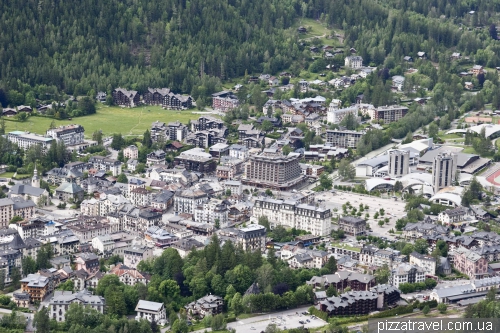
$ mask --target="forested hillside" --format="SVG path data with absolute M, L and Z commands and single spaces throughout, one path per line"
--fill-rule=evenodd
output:
M 41 84 L 52 85 L 74 94 L 82 94 L 93 88 L 97 90 L 106 90 L 108 86 L 122 85 L 133 88 L 143 89 L 148 86 L 169 86 L 176 90 L 190 91 L 202 67 L 205 74 L 224 78 L 244 75 L 245 71 L 263 71 L 262 63 L 268 64 L 267 71 L 276 71 L 289 66 L 291 62 L 301 56 L 297 46 L 284 33 L 284 29 L 292 24 L 300 8 L 298 0 L 270 0 L 260 1 L 238 0 L 223 1 L 217 0 L 133 0 L 84 0 L 80 1 L 38 0 L 19 1 L 15 0 L 0 1 L 0 57 L 1 67 L 0 76 L 4 85 L 15 88 L 17 79 L 32 86 Z
M 491 38 L 500 8 L 500 0 L 306 0 L 263 0 L 259 1 L 239 0 L 105 0 L 62 1 L 58 0 L 3 0 L 0 5 L 0 87 L 7 91 L 16 90 L 24 94 L 36 85 L 35 95 L 59 92 L 77 95 L 121 86 L 142 91 L 149 86 L 167 87 L 197 96 L 210 94 L 216 82 L 210 77 L 224 80 L 249 74 L 265 72 L 274 74 L 290 68 L 297 73 L 302 68 L 307 68 L 311 59 L 307 49 L 299 43 L 299 36 L 295 29 L 300 18 L 305 17 L 321 20 L 331 29 L 343 30 L 345 37 L 344 46 L 356 48 L 367 64 L 391 66 L 386 61 L 400 62 L 404 55 L 425 51 L 433 62 L 443 61 L 445 55 L 455 49 L 487 67 L 500 66 L 500 44 Z

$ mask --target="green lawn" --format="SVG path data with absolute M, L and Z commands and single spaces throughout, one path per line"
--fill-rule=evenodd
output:
M 166 122 L 178 121 L 185 123 L 192 119 L 197 119 L 201 115 L 193 113 L 193 110 L 179 111 L 165 110 L 158 106 L 149 106 L 133 108 L 107 107 L 109 106 L 99 105 L 96 114 L 87 116 L 74 118 L 71 120 L 56 120 L 47 117 L 30 117 L 26 122 L 18 122 L 17 120 L 6 118 L 6 131 L 22 130 L 40 134 L 45 134 L 51 123 L 54 120 L 57 126 L 72 124 L 81 124 L 85 129 L 85 136 L 90 139 L 94 131 L 102 130 L 104 135 L 109 135 L 115 133 L 121 133 L 126 136 L 140 136 L 144 133 L 146 129 L 150 129 L 152 122 L 157 121 Z
M 0 173 L 0 178 L 12 178 L 12 176 L 13 176 L 15 172 L 6 172 L 1 174 Z
M 471 146 L 466 146 L 462 152 L 462 153 L 467 154 L 477 154 L 477 153 L 473 147 Z
M 293 29 L 297 29 L 300 25 L 307 28 L 307 33 L 303 34 L 300 34 L 300 39 L 310 39 L 314 37 L 318 37 L 322 40 L 323 44 L 334 46 L 340 46 L 339 40 L 335 39 L 326 39 L 331 34 L 331 30 L 327 28 L 327 25 L 313 19 L 305 18 L 297 20 L 293 26 Z
M 351 250 L 356 252 L 360 252 L 360 248 L 356 247 L 353 247 L 348 245 L 344 243 L 332 243 L 331 246 L 339 248 L 343 248 L 349 250 Z

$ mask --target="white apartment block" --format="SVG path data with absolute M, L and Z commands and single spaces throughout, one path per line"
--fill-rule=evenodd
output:
M 125 266 L 136 269 L 139 262 L 145 260 L 149 259 L 153 257 L 153 249 L 145 246 L 141 246 L 135 245 L 124 249 L 124 262 Z
M 242 160 L 246 160 L 248 158 L 249 154 L 249 150 L 246 146 L 234 144 L 229 147 L 229 156 L 235 158 Z
M 80 211 L 82 215 L 91 216 L 99 216 L 100 212 L 99 208 L 100 204 L 99 200 L 95 199 L 96 198 L 93 198 L 89 199 L 83 200 L 80 206 Z
M 14 131 L 7 134 L 7 139 L 11 142 L 17 144 L 21 149 L 26 150 L 35 145 L 40 145 L 42 148 L 42 150 L 47 150 L 50 146 L 53 140 L 52 138 L 38 135 L 28 132 L 18 131 Z
M 409 259 L 409 263 L 416 266 L 421 267 L 426 275 L 435 275 L 436 271 L 436 259 L 433 257 L 428 255 L 424 255 L 416 252 L 412 252 L 410 255 Z
M 218 220 L 220 227 L 223 228 L 227 227 L 228 221 L 228 208 L 226 204 L 222 200 L 218 199 L 212 199 L 208 202 L 203 204 L 196 207 L 194 211 L 194 221 L 201 223 L 215 224 L 216 220 Z
M 235 196 L 240 196 L 242 193 L 242 185 L 241 181 L 227 180 L 226 180 L 223 185 L 224 185 L 224 190 L 227 191 L 227 190 L 231 191 L 231 195 Z
M 363 58 L 360 56 L 349 56 L 345 58 L 345 67 L 355 69 L 362 68 L 363 66 Z
M 359 109 L 358 105 L 356 104 L 352 106 L 345 108 L 340 109 L 336 108 L 336 104 L 333 102 L 331 102 L 327 112 L 327 121 L 328 123 L 337 124 L 339 123 L 346 117 L 350 114 L 357 118 Z
M 12 198 L 8 198 L 0 199 L 0 228 L 7 228 L 11 219 L 15 216 L 19 216 L 25 219 L 31 218 L 35 212 L 35 203 L 31 200 L 25 200 L 19 197 Z
M 123 154 L 124 158 L 129 159 L 137 159 L 138 157 L 138 150 L 137 146 L 133 145 L 131 145 L 129 146 L 123 150 Z
M 46 133 L 47 136 L 52 138 L 57 141 L 62 141 L 66 146 L 70 146 L 77 145 L 84 143 L 84 128 L 80 125 L 72 124 L 74 125 L 61 126 L 53 129 L 49 129 Z
M 108 234 L 104 235 L 101 235 L 96 237 L 92 239 L 92 248 L 97 251 L 101 254 L 109 254 L 113 252 L 115 242 L 114 241 Z
M 117 195 L 101 193 L 99 203 L 99 216 L 107 216 L 109 213 L 116 212 L 124 206 L 131 203 L 129 200 L 122 195 Z
M 89 159 L 89 163 L 91 163 L 92 164 L 94 169 L 107 171 L 111 171 L 112 175 L 115 177 L 121 174 L 122 172 L 122 162 L 118 161 L 119 160 L 110 159 L 100 156 L 93 156 Z
M 391 270 L 390 275 L 389 281 L 392 286 L 399 288 L 400 283 L 417 283 L 425 281 L 425 271 L 420 267 L 406 263 L 402 263 Z
M 139 300 L 135 310 L 137 314 L 135 318 L 137 320 L 145 319 L 150 322 L 154 321 L 159 324 L 162 325 L 166 323 L 166 312 L 165 307 L 163 303 L 154 302 L 142 300 Z
M 144 207 L 149 205 L 152 199 L 153 193 L 150 191 L 146 189 L 141 187 L 137 187 L 130 192 L 130 196 L 129 198 L 132 203 L 136 206 L 140 207 Z
M 331 219 L 331 211 L 327 209 L 292 201 L 277 200 L 268 198 L 258 198 L 255 202 L 253 209 L 253 215 L 252 219 L 256 221 L 262 216 L 266 216 L 268 218 L 271 228 L 281 225 L 285 227 L 308 231 L 317 236 L 327 235 L 330 233 Z
M 53 297 L 49 302 L 49 317 L 59 322 L 65 321 L 65 316 L 66 312 L 71 304 L 75 303 L 80 304 L 84 306 L 88 306 L 96 310 L 102 314 L 104 313 L 105 304 L 105 300 L 103 297 L 94 295 L 90 292 L 86 290 L 81 291 L 77 293 L 74 293 L 70 291 L 64 291 L 56 290 Z
M 174 202 L 174 212 L 178 214 L 183 213 L 194 214 L 195 209 L 200 205 L 202 205 L 208 201 L 208 195 L 204 192 L 198 189 L 186 189 L 184 190 L 180 190 L 175 193 Z

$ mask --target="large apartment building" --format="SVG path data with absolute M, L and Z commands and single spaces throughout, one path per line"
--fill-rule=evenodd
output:
M 57 141 L 62 141 L 67 146 L 71 146 L 78 145 L 84 143 L 84 128 L 80 125 L 75 124 L 71 125 L 62 126 L 55 128 L 47 130 L 46 136 L 50 137 Z
M 101 156 L 93 156 L 89 159 L 89 163 L 91 163 L 92 164 L 94 169 L 107 171 L 111 171 L 112 175 L 116 177 L 122 173 L 122 162 L 121 162 L 117 160 L 111 159 Z
M 339 230 L 343 230 L 347 235 L 354 236 L 360 236 L 365 235 L 366 231 L 366 220 L 357 217 L 351 216 L 342 216 L 344 217 L 340 217 L 338 222 Z
M 412 265 L 408 263 L 401 263 L 392 269 L 390 273 L 389 281 L 392 286 L 398 288 L 401 283 L 417 283 L 424 282 L 426 273 L 424 269 L 418 266 Z
M 268 218 L 271 228 L 281 225 L 288 228 L 294 228 L 307 231 L 316 236 L 322 236 L 330 233 L 331 217 L 331 211 L 327 209 L 289 200 L 278 200 L 265 197 L 256 199 L 253 208 L 253 219 L 258 220 L 262 215 Z
M 264 226 L 256 224 L 252 224 L 241 229 L 231 228 L 227 228 L 221 231 L 221 235 L 226 236 L 231 238 L 235 244 L 241 245 L 243 250 L 249 250 L 253 251 L 258 250 L 264 253 L 266 246 L 266 229 Z
M 383 120 L 384 123 L 387 124 L 397 121 L 407 115 L 409 109 L 406 107 L 398 105 L 387 106 L 379 107 L 375 109 L 369 109 L 368 112 L 372 120 L 376 120 L 378 121 Z
M 174 158 L 174 165 L 183 165 L 186 170 L 194 171 L 199 172 L 214 172 L 217 165 L 217 161 L 213 158 L 211 154 L 207 153 L 201 148 L 194 148 L 183 152 L 178 156 Z
M 54 138 L 38 135 L 33 133 L 21 131 L 15 131 L 7 133 L 7 139 L 11 142 L 18 145 L 22 150 L 28 150 L 32 146 L 36 145 L 40 145 L 43 150 L 47 150 L 52 142 Z
M 15 216 L 19 216 L 25 219 L 31 218 L 34 215 L 36 206 L 32 200 L 26 200 L 20 197 L 15 197 L 9 198 L 0 199 L 0 228 L 7 228 L 11 219 Z
M 239 106 L 240 103 L 237 97 L 232 92 L 228 91 L 223 91 L 213 94 L 212 95 L 212 106 L 214 110 L 219 111 L 226 112 Z
M 299 164 L 300 156 L 286 156 L 274 149 L 265 149 L 262 154 L 250 156 L 246 166 L 245 175 L 242 181 L 245 185 L 268 188 L 279 190 L 289 190 L 304 182 L 306 178 L 302 173 L 302 170 Z
M 134 107 L 138 105 L 140 101 L 140 96 L 137 91 L 131 91 L 121 88 L 117 88 L 112 91 L 113 103 L 116 105 L 130 107 Z
M 105 304 L 105 300 L 103 296 L 92 295 L 91 291 L 84 290 L 74 293 L 72 291 L 68 291 L 56 290 L 53 297 L 49 302 L 49 317 L 59 322 L 65 321 L 65 315 L 70 305 L 74 303 L 83 305 L 83 306 L 92 308 L 100 313 L 104 313 Z
M 455 175 L 457 171 L 457 154 L 454 154 L 445 152 L 437 155 L 434 159 L 432 171 L 432 177 L 433 185 L 435 193 L 442 189 L 446 187 L 452 186 L 455 179 Z
M 361 132 L 348 130 L 342 130 L 326 130 L 326 142 L 331 144 L 333 146 L 344 148 L 356 148 L 358 143 L 365 132 Z
M 376 310 L 380 310 L 389 305 L 392 305 L 400 299 L 400 291 L 392 286 L 384 285 L 379 285 L 367 291 L 352 291 L 341 294 L 341 295 L 328 298 L 320 302 L 318 306 L 321 311 L 327 312 L 329 316 L 344 316 L 365 315 Z
M 192 106 L 192 97 L 172 93 L 169 88 L 148 88 L 148 90 L 144 93 L 143 98 L 144 103 L 148 105 L 161 105 L 163 108 L 176 110 L 187 109 Z
M 177 214 L 186 213 L 190 214 L 194 214 L 195 210 L 199 205 L 203 205 L 204 203 L 208 202 L 208 195 L 204 192 L 198 189 L 185 189 L 183 190 L 179 190 L 175 193 L 174 202 L 174 212 Z
M 488 272 L 488 261 L 475 252 L 470 250 L 463 247 L 460 247 L 454 251 L 454 261 L 453 259 L 455 269 L 464 274 L 468 276 L 472 279 L 478 279 L 484 277 Z

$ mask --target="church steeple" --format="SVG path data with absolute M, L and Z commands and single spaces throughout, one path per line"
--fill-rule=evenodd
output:
M 31 183 L 32 186 L 35 187 L 39 188 L 40 186 L 40 180 L 38 176 L 37 168 L 36 167 L 36 163 L 35 166 L 34 171 Z

